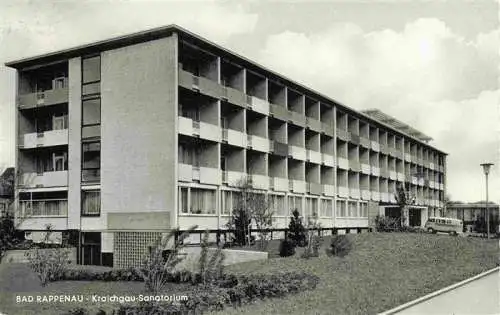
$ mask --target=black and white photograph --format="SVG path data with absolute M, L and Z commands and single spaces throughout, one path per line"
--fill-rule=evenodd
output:
M 372 315 L 500 315 L 500 1 L 494 0 L 71 0 L 0 0 L 0 315 L 245 315 Z

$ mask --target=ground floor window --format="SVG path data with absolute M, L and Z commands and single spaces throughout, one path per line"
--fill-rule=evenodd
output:
M 181 213 L 192 214 L 216 214 L 216 194 L 214 189 L 197 188 L 189 187 L 179 187 L 179 209 Z
M 322 199 L 321 202 L 321 216 L 324 217 L 332 217 L 333 211 L 333 201 L 329 199 Z
M 349 201 L 348 203 L 349 217 L 358 217 L 358 211 L 357 202 L 355 201 Z
M 347 216 L 346 205 L 346 201 L 344 200 L 337 200 L 336 205 L 336 216 L 340 218 L 342 217 L 346 217 Z
M 318 216 L 318 199 L 316 198 L 312 198 L 308 197 L 304 200 L 306 201 L 306 213 L 313 218 L 317 218 Z
M 302 205 L 302 197 L 289 196 L 288 199 L 288 208 L 290 209 L 290 213 L 292 213 L 295 209 L 299 212 L 300 216 L 304 216 Z
M 269 197 L 269 205 L 272 211 L 273 211 L 273 215 L 280 216 L 286 215 L 285 203 L 285 199 L 283 195 L 278 195 L 270 194 Z

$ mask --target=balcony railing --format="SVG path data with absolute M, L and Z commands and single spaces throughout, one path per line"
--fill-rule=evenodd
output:
M 67 216 L 67 212 L 68 206 L 67 200 L 53 199 L 47 199 L 43 200 L 23 200 L 19 202 L 21 217 L 35 217 L 58 216 Z
M 68 88 L 64 87 L 51 90 L 47 90 L 42 92 L 21 94 L 18 99 L 20 109 L 52 105 L 56 104 L 67 103 L 68 101 Z

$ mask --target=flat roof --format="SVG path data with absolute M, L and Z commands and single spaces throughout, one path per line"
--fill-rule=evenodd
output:
M 445 155 L 449 155 L 448 154 L 414 136 L 394 127 L 386 122 L 374 118 L 360 111 L 356 110 L 341 103 L 328 96 L 316 91 L 263 66 L 221 46 L 187 30 L 175 24 L 155 28 L 82 45 L 36 56 L 12 61 L 5 63 L 5 66 L 20 70 L 35 66 L 41 63 L 49 63 L 80 56 L 127 46 L 167 37 L 176 32 L 181 39 L 194 40 L 198 45 L 205 46 L 209 51 L 214 50 L 219 54 L 226 58 L 233 59 L 250 69 L 259 72 L 263 72 L 268 76 L 278 81 L 281 81 L 292 87 L 302 91 L 308 96 L 321 102 L 335 104 L 345 112 L 349 112 L 368 122 L 368 121 L 406 137 L 410 138 L 428 148 Z

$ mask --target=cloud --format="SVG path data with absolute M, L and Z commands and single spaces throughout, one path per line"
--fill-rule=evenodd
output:
M 259 56 L 260 62 L 351 107 L 359 109 L 378 108 L 417 128 L 435 139 L 434 144 L 450 154 L 448 158 L 449 169 L 448 186 L 453 197 L 474 200 L 481 198 L 481 171 L 478 164 L 487 160 L 498 161 L 500 110 L 498 78 L 500 57 L 498 53 L 500 30 L 479 34 L 471 41 L 453 32 L 444 22 L 434 18 L 423 18 L 410 22 L 399 32 L 388 29 L 378 31 L 366 32 L 354 23 L 333 24 L 321 32 L 306 34 L 289 31 L 269 36 Z M 491 190 L 496 200 L 500 202 L 500 181 L 496 181 Z

